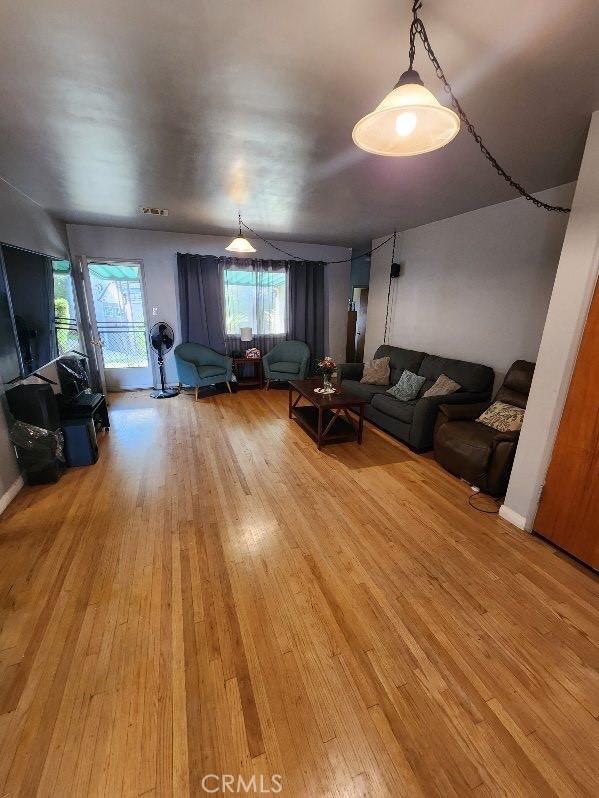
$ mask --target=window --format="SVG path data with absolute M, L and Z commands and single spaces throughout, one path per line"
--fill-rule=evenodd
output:
M 284 335 L 287 331 L 287 271 L 259 270 L 246 270 L 225 268 L 224 275 L 225 327 L 227 335 L 239 335 L 240 327 L 244 326 L 251 327 L 256 335 Z
M 54 290 L 54 318 L 56 341 L 58 354 L 62 355 L 72 350 L 81 350 L 81 345 L 77 317 L 77 309 L 69 260 L 52 260 L 52 271 Z

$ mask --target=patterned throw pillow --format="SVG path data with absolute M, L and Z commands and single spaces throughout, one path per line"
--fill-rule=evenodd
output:
M 392 388 L 388 389 L 386 393 L 390 394 L 400 401 L 410 401 L 416 398 L 425 381 L 426 377 L 417 375 L 405 369 L 398 382 Z
M 363 375 L 359 382 L 377 385 L 388 385 L 390 372 L 389 362 L 390 358 L 388 357 L 382 357 L 384 358 L 373 359 L 364 366 Z
M 462 387 L 459 384 L 444 374 L 441 374 L 434 383 L 423 395 L 423 397 L 441 396 L 448 395 L 457 391 Z
M 500 401 L 496 401 L 475 420 L 487 426 L 502 432 L 513 432 L 518 431 L 522 428 L 524 413 L 524 409 L 516 407 Z

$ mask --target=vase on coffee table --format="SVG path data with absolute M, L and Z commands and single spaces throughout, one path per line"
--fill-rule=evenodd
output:
M 329 356 L 327 356 L 318 361 L 317 368 L 323 376 L 323 386 L 322 393 L 327 394 L 336 393 L 332 383 L 332 376 L 336 368 L 336 362 Z

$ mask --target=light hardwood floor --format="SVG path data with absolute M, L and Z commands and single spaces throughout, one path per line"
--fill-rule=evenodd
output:
M 285 391 L 226 393 L 196 402 L 188 395 L 160 402 L 138 393 L 113 397 L 112 424 L 96 466 L 69 471 L 58 485 L 24 489 L 0 520 L 0 796 L 202 796 L 202 778 L 209 774 L 262 775 L 264 788 L 277 788 L 271 777 L 281 775 L 284 796 L 405 796 L 427 798 L 434 796 L 596 796 L 599 792 L 599 588 L 597 578 L 545 544 L 467 506 L 468 490 L 429 459 L 417 456 L 366 425 L 363 447 L 345 443 L 319 451 L 287 414 Z

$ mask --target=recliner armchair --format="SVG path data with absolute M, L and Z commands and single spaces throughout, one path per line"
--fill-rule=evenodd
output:
M 225 382 L 230 393 L 231 393 L 232 368 L 233 362 L 231 358 L 203 345 L 195 343 L 183 343 L 174 348 L 174 354 L 180 384 L 188 385 L 195 388 L 195 398 L 197 402 L 200 388 Z
M 278 343 L 268 354 L 263 357 L 263 362 L 267 391 L 271 380 L 279 380 L 286 381 L 296 379 L 306 379 L 311 351 L 305 342 L 291 340 Z
M 437 418 L 434 436 L 434 450 L 436 459 L 445 469 L 492 496 L 503 496 L 507 488 L 520 432 L 501 432 L 476 421 L 480 414 L 490 406 L 492 402 L 476 404 L 441 404 Z M 536 364 L 520 360 L 513 363 L 493 401 L 500 401 L 521 408 L 526 407 L 534 370 Z

